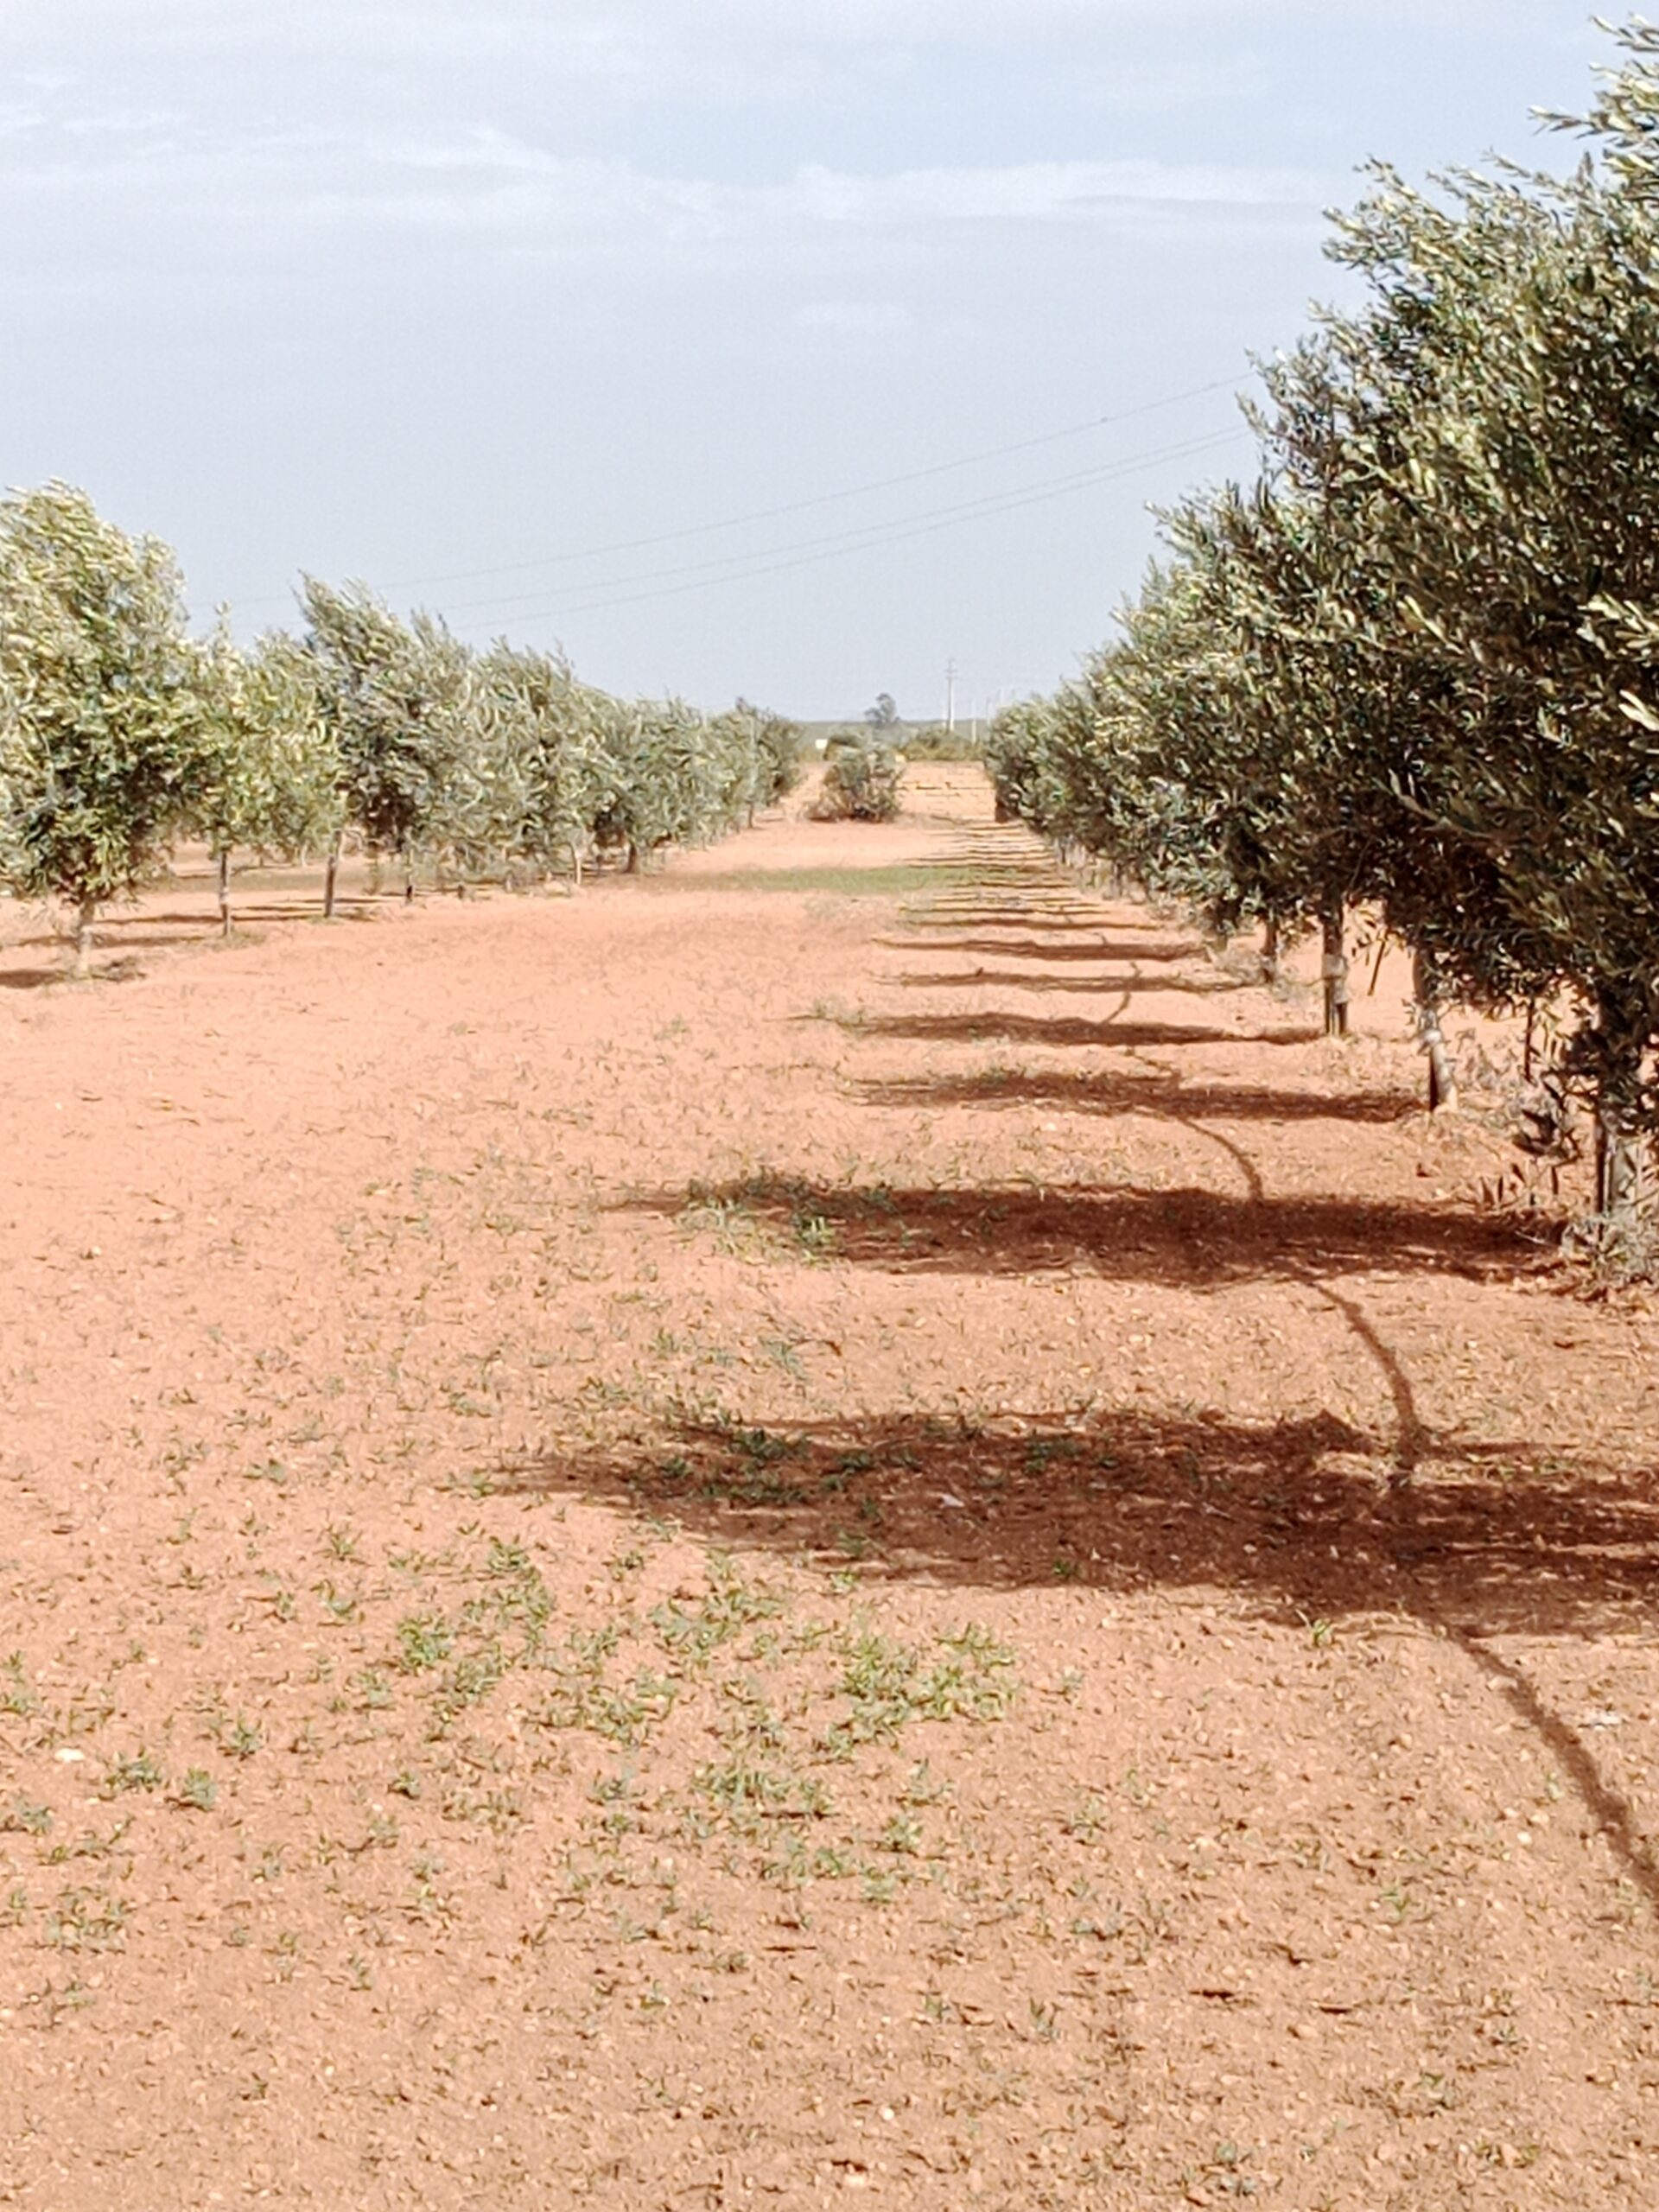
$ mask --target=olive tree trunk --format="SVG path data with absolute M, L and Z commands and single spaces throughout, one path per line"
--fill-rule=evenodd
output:
M 1275 984 L 1281 980 L 1282 959 L 1282 934 L 1279 917 L 1270 913 L 1266 919 L 1262 958 L 1262 974 L 1264 983 Z
M 99 903 L 94 899 L 84 898 L 78 903 L 71 973 L 75 978 L 83 979 L 89 976 L 92 955 L 94 948 L 93 927 Z
M 1349 1027 L 1350 978 L 1345 944 L 1344 909 L 1339 905 L 1327 912 L 1323 919 L 1321 972 L 1324 988 L 1324 1027 L 1326 1037 L 1346 1037 Z
M 335 913 L 338 876 L 340 856 L 340 839 L 337 835 L 331 843 L 326 858 L 322 916 L 327 919 L 334 918 Z
M 1444 995 L 1440 979 L 1432 962 L 1421 950 L 1413 952 L 1414 1007 L 1419 1046 L 1427 1057 L 1428 1067 L 1428 1104 L 1431 1111 L 1455 1109 L 1459 1103 L 1455 1064 L 1445 1039 L 1441 1019 Z
M 1608 1100 L 1599 1101 L 1597 1115 L 1597 1211 L 1620 1227 L 1634 1225 L 1642 1211 L 1645 1182 L 1641 1138 L 1633 1117 L 1626 1116 Z
M 1644 994 L 1608 990 L 1599 995 L 1595 1027 L 1589 1041 L 1595 1089 L 1595 1128 L 1596 1211 L 1613 1228 L 1630 1230 L 1637 1226 L 1647 1195 L 1643 1122 L 1643 1077 L 1650 1027 L 1650 1011 Z
M 218 906 L 222 936 L 228 940 L 232 936 L 233 925 L 231 880 L 231 855 L 228 848 L 223 848 L 216 855 L 216 885 Z

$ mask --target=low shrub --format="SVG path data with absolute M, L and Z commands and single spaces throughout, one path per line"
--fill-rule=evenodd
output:
M 825 755 L 825 777 L 813 814 L 819 820 L 892 821 L 899 812 L 904 756 L 876 739 L 855 736 L 831 741 Z

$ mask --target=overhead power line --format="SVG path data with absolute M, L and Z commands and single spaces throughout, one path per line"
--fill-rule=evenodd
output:
M 555 619 L 678 595 L 728 583 L 754 579 L 846 556 L 903 543 L 963 522 L 988 518 L 1068 495 L 1175 459 L 1189 458 L 1236 442 L 1252 434 L 1243 427 L 1137 455 L 1008 495 L 997 495 L 957 508 L 939 511 L 930 519 L 908 518 L 898 526 L 874 525 L 857 534 L 857 542 L 839 543 L 747 567 L 730 567 L 728 574 L 711 575 L 642 591 L 543 608 L 513 618 L 521 622 Z M 497 624 L 481 621 L 455 626 L 462 633 L 497 628 Z
M 995 508 L 1005 499 L 1021 499 L 1050 488 L 1059 493 L 1081 483 L 1097 480 L 1103 472 L 1165 458 L 1179 458 L 1190 451 L 1205 449 L 1215 438 L 1231 439 L 1243 432 L 1233 429 L 1183 442 L 1146 456 L 1135 455 L 1041 480 L 938 508 L 892 517 L 887 520 L 768 545 L 751 547 L 741 552 L 564 586 L 550 585 L 540 591 L 444 604 L 445 614 L 511 608 L 554 595 L 562 599 L 615 590 L 632 584 L 671 580 L 824 547 L 849 544 L 894 529 L 904 530 L 919 524 L 969 516 L 987 505 Z
M 645 536 L 468 569 L 393 581 L 384 588 L 400 592 L 604 558 L 613 554 L 643 550 L 800 512 L 903 486 L 1083 435 L 1225 390 L 1237 390 L 1238 378 L 1217 379 L 1075 424 L 879 479 L 870 480 L 815 495 Z M 285 603 L 290 594 L 248 598 L 238 602 L 246 607 Z
M 1126 410 L 1103 415 L 1084 423 L 878 480 L 873 480 L 834 491 L 698 524 L 578 551 L 550 555 L 480 569 L 406 581 L 391 588 L 404 589 L 606 556 L 612 553 L 638 550 L 805 511 L 845 499 L 903 486 L 994 459 L 1006 457 L 1086 434 L 1225 389 L 1237 389 L 1237 378 L 1217 380 Z

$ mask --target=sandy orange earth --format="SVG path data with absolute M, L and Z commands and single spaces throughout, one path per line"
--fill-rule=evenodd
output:
M 906 818 L 886 830 L 777 820 L 649 879 L 561 897 L 356 903 L 353 925 L 308 922 L 305 884 L 251 885 L 249 938 L 215 947 L 195 878 L 106 931 L 107 982 L 63 985 L 35 918 L 14 914 L 0 964 L 0 2202 L 48 2212 L 214 2207 L 800 2207 L 861 2191 L 895 2207 L 1622 2208 L 1659 2203 L 1659 1662 L 1655 1645 L 1655 1323 L 1640 1299 L 1586 1300 L 1526 1216 L 1489 1203 L 1507 1148 L 1480 1110 L 1430 1126 L 1391 958 L 1345 1046 L 1313 1036 L 1307 991 L 1255 988 L 1175 924 L 1077 891 L 990 808 L 972 771 L 913 771 Z M 1512 1041 L 1485 1030 L 1480 1070 L 1497 1084 Z

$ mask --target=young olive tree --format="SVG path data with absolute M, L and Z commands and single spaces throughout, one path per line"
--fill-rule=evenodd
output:
M 22 895 L 58 898 L 74 912 L 74 972 L 86 973 L 98 910 L 110 900 L 131 895 L 165 863 L 169 841 L 200 788 L 203 721 L 199 661 L 187 638 L 180 576 L 173 553 L 154 538 L 131 537 L 101 518 L 85 493 L 55 483 L 0 500 L 0 738 L 7 818 L 4 848 L 8 882 Z
M 237 647 L 223 622 L 200 650 L 200 690 L 203 708 L 200 772 L 187 824 L 205 840 L 214 859 L 221 928 L 227 938 L 232 931 L 232 862 L 236 850 L 247 849 L 289 859 L 332 849 L 344 820 L 339 755 L 321 709 L 315 661 L 296 641 L 281 632 L 269 633 L 246 653 Z
M 297 861 L 334 849 L 344 817 L 341 764 L 336 742 L 324 710 L 315 658 L 301 642 L 282 631 L 264 634 L 245 656 L 245 696 L 262 761 L 257 804 L 250 810 L 246 842 L 257 851 Z
M 513 852 L 539 873 L 566 869 L 577 889 L 597 847 L 599 818 L 610 804 L 615 764 L 603 741 L 615 702 L 579 682 L 563 657 L 514 649 L 500 642 L 486 657 L 481 669 L 508 731 L 521 783 L 523 804 Z
M 390 855 L 404 868 L 406 898 L 412 897 L 415 859 L 454 829 L 454 790 L 474 736 L 467 719 L 475 703 L 470 653 L 437 619 L 420 613 L 406 625 L 362 585 L 335 588 L 308 577 L 302 595 L 322 716 L 338 753 L 345 817 L 376 859 Z
M 740 697 L 731 712 L 734 716 L 746 718 L 760 757 L 763 805 L 778 805 L 800 785 L 804 772 L 807 747 L 805 732 L 798 722 L 769 709 L 755 707 Z
M 983 753 L 984 764 L 993 786 L 995 820 L 1000 823 L 1020 820 L 1039 830 L 1039 817 L 1045 810 L 1044 789 L 1052 744 L 1051 724 L 1055 709 L 1051 700 L 1037 697 L 1019 701 L 1000 709 L 988 724 Z
M 740 697 L 732 708 L 712 718 L 708 725 L 711 741 L 722 749 L 728 763 L 726 779 L 733 802 L 733 819 L 741 811 L 751 825 L 759 809 L 777 804 L 798 785 L 804 770 L 805 735 L 798 724 Z
M 731 826 L 730 799 L 715 747 L 710 742 L 703 717 L 679 700 L 608 702 L 598 732 L 604 764 L 601 796 L 593 825 L 597 847 L 623 853 L 629 873 L 638 872 L 652 853 L 669 844 L 693 842 Z
M 820 819 L 889 822 L 900 812 L 903 760 L 872 727 L 863 733 L 842 733 L 831 738 L 825 756 L 825 774 L 814 811 Z

